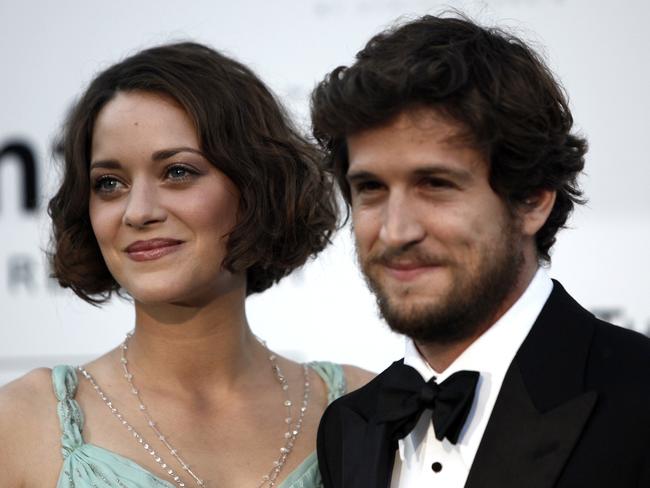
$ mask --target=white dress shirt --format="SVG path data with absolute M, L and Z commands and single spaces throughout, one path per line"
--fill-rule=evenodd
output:
M 404 363 L 416 369 L 427 382 L 434 376 L 439 384 L 455 372 L 462 370 L 477 370 L 480 375 L 471 409 L 457 443 L 452 445 L 445 437 L 442 441 L 436 439 L 430 411 L 424 412 L 412 432 L 398 443 L 399 451 L 396 456 L 391 484 L 392 488 L 411 488 L 428 487 L 463 488 L 508 368 L 552 291 L 553 285 L 546 272 L 540 268 L 523 294 L 503 316 L 474 342 L 442 373 L 435 372 L 422 356 L 411 339 L 407 339 Z

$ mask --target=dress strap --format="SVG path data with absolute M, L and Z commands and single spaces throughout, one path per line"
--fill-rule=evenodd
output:
M 347 384 L 343 368 L 340 364 L 338 364 L 326 361 L 317 361 L 309 363 L 310 368 L 314 370 L 323 380 L 328 388 L 328 403 L 332 402 L 347 392 Z
M 57 408 L 57 413 L 59 418 L 62 434 L 61 440 L 63 457 L 67 458 L 75 449 L 83 444 L 82 430 L 84 422 L 83 414 L 75 398 L 78 385 L 78 379 L 75 370 L 72 366 L 63 365 L 53 367 L 52 374 L 53 389 L 58 401 Z

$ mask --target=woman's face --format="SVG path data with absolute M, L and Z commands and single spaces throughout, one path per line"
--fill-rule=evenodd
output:
M 116 281 L 138 302 L 192 304 L 204 303 L 245 284 L 244 275 L 232 275 L 221 267 L 226 251 L 227 234 L 236 223 L 239 193 L 232 181 L 210 163 L 201 153 L 196 128 L 185 110 L 172 98 L 161 94 L 139 91 L 119 93 L 101 109 L 96 119 L 92 140 L 90 170 L 91 189 L 89 205 L 91 223 L 105 262 Z

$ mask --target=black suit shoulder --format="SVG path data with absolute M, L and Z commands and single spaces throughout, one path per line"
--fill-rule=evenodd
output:
M 337 399 L 328 406 L 321 419 L 317 436 L 317 452 L 320 470 L 325 487 L 340 487 L 347 486 L 343 479 L 344 473 L 343 466 L 353 464 L 363 450 L 360 443 L 366 431 L 365 427 L 376 413 L 378 393 L 386 375 L 389 368 L 362 387 Z M 378 447 L 371 442 L 370 447 Z
M 377 402 L 376 399 L 382 383 L 390 367 L 389 367 L 366 384 L 360 388 L 337 399 L 329 405 L 326 411 L 331 410 L 348 410 L 357 414 L 365 420 L 371 417 L 375 414 Z M 395 364 L 402 362 L 404 360 L 400 360 L 393 363 L 391 367 Z M 323 418 L 327 416 L 324 413 Z
M 596 323 L 589 363 L 601 363 L 614 373 L 626 373 L 641 377 L 648 381 L 650 369 L 650 339 L 640 333 L 599 320 L 594 318 Z
M 594 390 L 601 394 L 602 408 L 611 409 L 618 405 L 618 411 L 634 421 L 638 433 L 642 432 L 644 428 L 650 445 L 650 338 L 634 331 L 595 319 L 596 325 L 585 371 L 585 390 Z M 629 428 L 634 428 L 631 422 Z
M 586 486 L 650 487 L 650 339 L 636 332 L 595 319 L 594 333 L 585 368 L 584 390 L 597 392 L 598 398 L 593 412 L 565 470 L 557 487 L 573 486 L 572 480 L 582 479 Z

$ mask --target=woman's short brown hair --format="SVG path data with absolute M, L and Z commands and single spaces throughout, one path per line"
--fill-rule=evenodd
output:
M 188 42 L 160 46 L 142 51 L 110 67 L 96 76 L 68 115 L 58 147 L 63 156 L 63 178 L 60 188 L 49 204 L 48 211 L 53 223 L 53 248 L 49 255 L 54 276 L 63 287 L 69 287 L 84 300 L 97 304 L 105 301 L 121 289 L 106 266 L 92 230 L 88 209 L 90 187 L 89 176 L 90 151 L 95 119 L 102 107 L 118 93 L 135 90 L 162 93 L 170 96 L 180 103 L 192 118 L 197 129 L 202 151 L 210 162 L 233 181 L 240 193 L 238 222 L 229 234 L 224 268 L 234 272 L 247 272 L 247 294 L 263 291 L 298 267 L 326 246 L 337 223 L 337 209 L 332 180 L 319 168 L 319 151 L 301 136 L 275 97 L 251 70 L 240 63 L 203 45 Z

